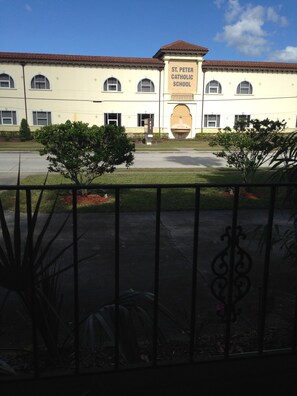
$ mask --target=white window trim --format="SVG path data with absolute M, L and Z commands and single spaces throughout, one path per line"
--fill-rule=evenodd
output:
M 45 76 L 40 74 L 36 74 L 38 75 L 33 76 L 31 80 L 30 88 L 31 90 L 44 91 L 50 91 L 51 89 L 51 85 L 49 79 Z M 36 83 L 43 83 L 45 84 L 45 88 L 39 88 L 35 86 L 36 84 L 35 78 L 39 76 L 42 76 L 44 79 L 44 81 L 39 81 Z M 34 87 L 32 87 L 32 82 L 34 79 Z M 48 82 L 49 88 L 46 87 L 47 82 Z
M 45 111 L 42 110 L 38 111 L 34 111 L 32 112 L 32 116 L 33 120 L 32 125 L 37 126 L 45 126 L 52 125 L 52 112 L 50 111 Z M 44 117 L 38 117 L 38 113 L 46 113 L 46 118 Z M 37 122 L 40 120 L 46 120 L 46 124 L 41 124 Z M 34 123 L 34 119 L 35 117 L 36 119 L 36 123 Z M 34 112 L 37 115 L 34 117 Z M 50 123 L 49 120 L 49 114 L 50 116 Z
M 221 83 L 217 80 L 210 80 L 206 85 L 205 90 L 205 94 L 208 95 L 222 95 L 222 87 Z M 215 82 L 218 84 L 215 86 L 211 87 L 210 84 L 210 83 Z M 216 92 L 210 92 L 210 89 L 212 88 L 216 88 Z M 207 92 L 207 88 L 208 90 L 209 92 Z M 221 92 L 218 91 L 221 90 Z
M 3 75 L 8 76 L 8 80 L 1 80 L 1 77 L 0 80 L 0 89 L 16 89 L 15 85 L 14 80 L 9 74 L 5 73 L 1 73 L 1 75 Z M 4 83 L 8 83 L 8 86 L 1 86 L 1 82 Z M 12 88 L 11 83 L 12 82 L 14 86 Z
M 155 116 L 154 118 L 154 113 L 137 113 L 137 126 L 138 128 L 142 128 L 145 126 L 143 125 L 138 125 L 138 121 L 144 121 L 144 119 L 151 118 L 153 118 L 154 121 Z M 148 116 L 145 118 L 143 118 L 143 116 Z
M 114 125 L 121 126 L 122 124 L 122 113 L 104 113 L 104 124 L 107 125 Z M 110 115 L 116 115 L 116 118 L 110 118 L 109 119 Z M 112 121 L 112 123 L 108 122 L 111 121 Z M 113 122 L 116 121 L 116 123 Z
M 12 126 L 17 125 L 17 114 L 15 110 L 0 110 L 0 125 L 3 126 Z M 1 114 L 5 112 L 7 112 L 11 113 L 10 116 L 7 116 L 3 117 L 3 114 Z M 4 123 L 3 120 L 5 119 L 9 119 L 12 121 L 8 123 Z M 16 122 L 14 124 L 14 117 Z
M 110 92 L 115 93 L 122 92 L 122 85 L 120 81 L 115 77 L 108 77 L 104 82 L 103 87 L 103 91 L 101 92 Z M 107 82 L 112 79 L 117 81 L 111 83 Z M 109 88 L 112 86 L 114 86 L 117 88 L 114 90 Z M 105 87 L 106 84 L 106 89 L 104 89 Z M 120 86 L 120 90 L 119 88 Z
M 239 95 L 249 95 L 249 96 L 253 95 L 253 86 L 250 82 L 245 80 L 246 81 L 242 81 L 237 85 L 236 89 L 236 93 L 234 94 Z M 248 83 L 249 85 L 249 90 L 251 90 L 251 92 L 246 93 L 238 92 L 239 88 L 240 87 L 242 83 Z
M 220 114 L 205 114 L 204 117 L 204 128 L 220 128 L 220 118 L 221 118 Z M 210 121 L 209 117 L 215 117 L 215 119 L 211 120 Z M 214 125 L 210 125 L 210 123 L 214 123 Z M 207 116 L 207 120 L 206 118 Z
M 151 79 L 147 78 L 143 78 L 138 82 L 137 89 L 137 93 L 146 94 L 156 93 L 155 92 L 155 85 L 153 81 Z M 142 91 L 143 87 L 142 85 L 143 81 L 148 81 L 147 85 L 143 85 L 150 88 L 150 90 L 148 91 Z M 140 88 L 142 89 L 139 89 Z

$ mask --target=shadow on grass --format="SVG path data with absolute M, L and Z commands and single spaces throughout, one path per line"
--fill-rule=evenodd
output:
M 79 213 L 94 212 L 113 212 L 115 208 L 114 188 L 113 184 L 124 184 L 128 185 L 120 190 L 120 211 L 127 212 L 154 211 L 156 207 L 156 190 L 153 186 L 154 183 L 162 184 L 175 183 L 192 183 L 194 187 L 184 188 L 162 188 L 161 199 L 161 209 L 171 211 L 193 210 L 195 206 L 195 183 L 200 183 L 201 191 L 200 209 L 205 210 L 222 210 L 233 209 L 233 199 L 232 188 L 203 186 L 204 183 L 217 184 L 241 183 L 241 176 L 238 172 L 231 170 L 218 170 L 214 171 L 175 173 L 157 172 L 145 174 L 141 172 L 137 174 L 133 173 L 116 173 L 102 176 L 101 182 L 105 191 L 98 189 L 99 183 L 95 186 L 90 186 L 88 190 L 89 194 L 108 194 L 109 201 L 97 204 L 78 205 Z M 269 204 L 270 190 L 269 186 L 265 187 L 256 186 L 252 188 L 253 195 L 246 195 L 244 186 L 240 190 L 240 196 L 239 207 L 249 209 L 262 209 L 267 208 Z M 48 212 L 56 195 L 60 195 L 56 208 L 56 212 L 69 212 L 72 208 L 72 204 L 66 203 L 62 197 L 72 192 L 66 189 L 61 191 L 55 190 L 45 191 L 41 208 L 41 212 Z M 1 198 L 4 208 L 8 210 L 13 210 L 15 191 L 2 191 Z M 285 208 L 285 200 L 286 188 L 277 188 L 277 207 Z M 269 173 L 263 171 L 256 174 L 255 183 L 264 183 L 269 180 Z M 25 192 L 21 192 L 21 211 L 26 213 L 26 203 Z M 29 177 L 22 181 L 28 184 L 41 184 L 36 177 Z M 130 188 L 128 184 L 153 184 L 148 188 Z M 65 181 L 54 176 L 51 180 L 49 177 L 49 184 L 65 183 Z M 39 194 L 38 190 L 31 190 L 33 207 Z M 104 185 L 106 181 L 110 182 Z

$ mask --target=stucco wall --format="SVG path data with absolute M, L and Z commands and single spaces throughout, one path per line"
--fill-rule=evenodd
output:
M 144 127 L 137 127 L 137 114 L 154 114 L 154 132 L 168 133 L 171 138 L 176 136 L 171 129 L 171 121 L 174 108 L 180 104 L 187 106 L 191 119 L 191 129 L 185 137 L 194 138 L 197 132 L 216 132 L 218 127 L 208 128 L 204 125 L 204 115 L 220 115 L 220 127 L 233 126 L 235 115 L 248 115 L 252 118 L 286 120 L 288 130 L 296 129 L 297 101 L 297 72 L 237 71 L 224 70 L 202 72 L 203 57 L 191 54 L 188 55 L 164 55 L 164 69 L 160 72 L 158 68 L 147 67 L 101 66 L 83 66 L 55 64 L 26 64 L 24 68 L 28 121 L 33 132 L 37 127 L 33 127 L 33 111 L 51 112 L 52 123 L 62 123 L 69 119 L 100 125 L 104 124 L 104 113 L 121 113 L 121 122 L 128 133 L 143 133 Z M 14 79 L 15 88 L 0 88 L 0 111 L 9 110 L 17 112 L 17 125 L 0 125 L 0 130 L 18 130 L 21 119 L 26 117 L 25 108 L 23 70 L 21 64 L 0 62 L 0 74 L 4 73 L 9 75 Z M 50 90 L 31 89 L 31 79 L 38 74 L 46 76 L 50 83 Z M 104 92 L 104 81 L 111 77 L 117 78 L 121 84 L 121 92 Z M 154 83 L 155 93 L 138 93 L 137 88 L 139 81 L 148 78 Z M 218 80 L 222 87 L 222 94 L 205 94 L 205 87 L 210 80 Z M 251 95 L 236 95 L 237 85 L 243 81 L 249 81 L 254 89 Z M 183 87 L 174 85 L 176 80 L 190 83 Z

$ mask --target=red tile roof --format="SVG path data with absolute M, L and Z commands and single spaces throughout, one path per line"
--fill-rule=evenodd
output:
M 197 54 L 203 57 L 209 49 L 179 40 L 171 44 L 166 45 L 160 48 L 160 49 L 153 58 L 138 58 L 120 57 L 98 56 L 65 55 L 57 54 L 18 53 L 8 52 L 0 52 L 0 62 L 18 63 L 59 64 L 77 65 L 100 66 L 113 66 L 144 67 L 164 69 L 164 62 L 160 59 L 165 53 L 174 54 L 172 53 Z M 204 60 L 202 67 L 204 71 L 217 70 L 250 70 L 294 72 L 297 72 L 297 63 L 266 62 L 244 61 L 207 60 L 206 60 Z
M 248 70 L 259 71 L 257 70 L 266 71 L 272 71 L 297 72 L 297 64 L 295 63 L 268 62 L 243 61 L 234 61 L 212 60 L 204 60 L 202 67 L 203 71 L 220 70 Z
M 169 44 L 161 47 L 159 51 L 153 56 L 156 58 L 161 58 L 164 54 L 169 53 L 196 54 L 202 56 L 204 56 L 208 51 L 208 49 L 204 47 L 199 46 L 180 40 L 179 40 Z
M 134 66 L 139 67 L 139 66 L 162 69 L 164 68 L 164 64 L 161 60 L 153 58 L 138 58 L 120 57 L 98 56 L 63 55 L 55 54 L 47 54 L 25 53 L 0 52 L 0 62 L 19 63 L 39 63 L 49 64 L 47 63 L 56 64 L 83 65 L 104 66 L 106 65 L 111 66 Z

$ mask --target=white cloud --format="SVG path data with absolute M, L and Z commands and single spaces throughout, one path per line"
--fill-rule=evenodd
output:
M 240 16 L 241 13 L 243 9 L 240 4 L 238 0 L 229 0 L 228 3 L 227 11 L 225 13 L 225 17 L 226 21 L 230 23 Z
M 270 59 L 271 61 L 290 62 L 296 62 L 297 64 L 297 47 L 291 46 L 287 46 L 286 48 L 282 50 L 276 51 L 271 55 Z
M 279 24 L 283 27 L 285 27 L 288 25 L 288 21 L 286 17 L 282 16 L 272 7 L 268 7 L 267 10 L 267 20 L 277 24 Z
M 270 46 L 269 39 L 269 31 L 267 25 L 269 23 L 284 27 L 288 24 L 287 19 L 279 13 L 278 9 L 271 7 L 266 7 L 259 5 L 246 4 L 242 6 L 239 0 L 228 0 L 225 11 L 225 16 L 226 24 L 223 28 L 223 31 L 219 33 L 215 36 L 215 40 L 224 42 L 230 47 L 234 48 L 245 55 L 258 56 L 268 51 Z
M 215 4 L 217 8 L 221 8 L 225 1 L 226 0 L 215 0 L 214 3 Z

